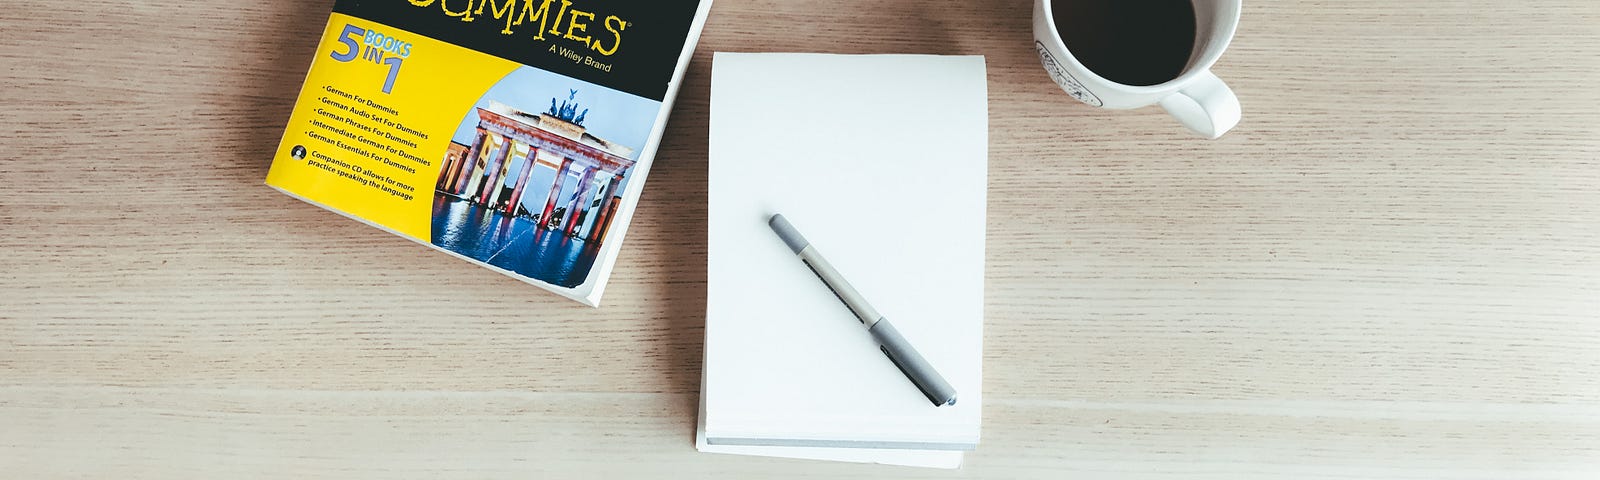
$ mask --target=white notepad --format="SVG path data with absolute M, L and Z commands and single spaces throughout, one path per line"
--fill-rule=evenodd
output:
M 987 133 L 987 94 L 982 56 L 758 54 L 717 53 L 713 58 L 709 167 L 708 295 L 703 394 L 703 437 L 708 451 L 729 451 L 744 447 L 789 448 L 792 455 L 877 461 L 905 454 L 925 454 L 926 462 L 882 460 L 887 463 L 944 465 L 978 443 L 980 426 Z M 957 390 L 959 401 L 953 406 L 935 407 L 878 349 L 865 329 L 768 227 L 766 219 L 780 212 L 886 317 Z M 865 455 L 840 449 L 880 449 Z

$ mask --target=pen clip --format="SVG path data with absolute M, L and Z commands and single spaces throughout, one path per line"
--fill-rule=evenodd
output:
M 934 398 L 928 390 L 916 382 L 914 375 L 903 366 L 899 359 L 892 354 L 887 347 L 883 345 L 879 345 L 880 349 L 889 360 L 901 371 L 903 376 L 909 381 L 931 402 L 938 407 L 943 403 L 938 399 Z

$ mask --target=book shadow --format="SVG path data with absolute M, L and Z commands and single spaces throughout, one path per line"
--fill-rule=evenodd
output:
M 248 38 L 259 39 L 259 44 L 236 53 L 238 63 L 258 66 L 239 70 L 243 77 L 236 79 L 236 98 L 244 100 L 237 115 L 253 119 L 247 135 L 246 147 L 241 152 L 243 165 L 250 165 L 250 182 L 259 182 L 265 178 L 313 59 L 329 16 L 329 4 L 324 1 L 301 0 L 292 2 L 272 2 L 271 11 L 262 12 L 251 21 L 253 32 L 247 32 Z
M 694 435 L 693 426 L 697 419 L 702 367 L 707 288 L 707 205 L 709 107 L 711 50 L 703 47 L 697 49 L 686 72 L 650 173 L 651 177 L 644 198 L 650 206 L 634 213 L 637 218 L 650 218 L 659 223 L 660 239 L 651 253 L 660 256 L 647 260 L 660 267 L 659 285 L 670 342 L 665 348 L 661 374 L 673 394 L 682 399 L 673 411 L 690 414 L 690 437 Z

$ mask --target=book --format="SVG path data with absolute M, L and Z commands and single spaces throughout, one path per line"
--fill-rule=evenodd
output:
M 663 133 L 672 102 L 710 8 L 711 0 L 336 0 L 267 177 L 266 184 L 292 196 L 587 304 L 597 307 Z
M 972 56 L 774 54 L 718 53 L 713 56 L 708 181 L 708 281 L 701 419 L 696 446 L 702 451 L 947 467 L 959 466 L 963 452 L 977 447 L 981 429 L 984 245 L 987 174 L 987 95 L 984 59 Z M 876 309 L 886 316 L 959 393 L 956 405 L 935 407 L 879 349 L 860 322 L 766 224 L 773 213 L 782 213 Z

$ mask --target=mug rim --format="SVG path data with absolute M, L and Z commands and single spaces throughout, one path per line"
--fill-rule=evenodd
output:
M 1065 56 L 1084 73 L 1101 83 L 1120 89 L 1128 90 L 1137 93 L 1153 93 L 1179 86 L 1209 71 L 1231 43 L 1236 31 L 1242 8 L 1242 0 L 1213 0 L 1222 8 L 1232 7 L 1232 15 L 1228 17 L 1226 24 L 1219 28 L 1227 39 L 1218 47 L 1201 56 L 1199 60 L 1179 75 L 1167 81 L 1152 85 L 1141 86 L 1124 84 L 1106 78 L 1081 63 L 1061 38 L 1059 29 L 1054 20 L 1052 0 L 1035 0 L 1041 7 L 1051 40 L 1060 47 Z

